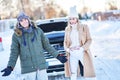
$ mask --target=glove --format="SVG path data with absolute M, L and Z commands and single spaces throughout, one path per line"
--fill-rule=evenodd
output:
M 8 67 L 1 71 L 2 72 L 3 72 L 5 73 L 1 76 L 9 76 L 13 70 L 14 69 L 10 66 L 8 66 Z
M 82 47 L 80 47 L 81 52 L 84 52 L 84 48 Z
M 61 63 L 65 63 L 67 60 L 66 56 L 65 56 L 61 54 L 60 53 L 57 57 L 57 58 Z
M 65 50 L 68 52 L 70 52 L 70 49 L 68 48 Z

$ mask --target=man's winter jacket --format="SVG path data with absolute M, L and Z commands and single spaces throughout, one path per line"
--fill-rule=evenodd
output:
M 21 67 L 21 72 L 22 74 L 32 72 L 38 70 L 36 69 L 41 69 L 39 70 L 47 68 L 47 64 L 43 54 L 44 50 L 44 49 L 50 53 L 51 55 L 52 53 L 52 56 L 56 57 L 58 56 L 58 52 L 52 47 L 51 46 L 49 43 L 49 41 L 45 36 L 42 30 L 36 26 L 35 27 L 34 23 L 32 23 L 34 27 L 34 30 L 36 35 L 34 42 L 31 41 L 32 37 L 33 39 L 34 33 L 34 32 L 28 33 L 24 33 L 25 40 L 26 42 L 26 47 L 23 43 L 22 31 L 18 28 L 16 27 L 15 31 L 12 37 L 11 52 L 8 64 L 9 67 L 10 65 L 13 69 L 15 66 L 16 62 L 18 58 L 18 56 L 20 57 Z

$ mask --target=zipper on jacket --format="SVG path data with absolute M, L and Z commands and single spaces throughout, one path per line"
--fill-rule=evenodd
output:
M 30 48 L 29 41 L 29 37 L 30 39 L 29 32 L 27 36 L 28 38 L 27 37 L 28 45 L 27 43 L 28 47 L 28 48 L 31 60 L 33 66 L 31 67 L 34 68 L 35 68 L 35 65 L 34 65 L 31 53 Z

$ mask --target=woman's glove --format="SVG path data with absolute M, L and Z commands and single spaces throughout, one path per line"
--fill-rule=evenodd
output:
M 82 47 L 80 47 L 80 51 L 83 52 L 84 52 L 84 48 Z
M 84 48 L 83 47 L 75 46 L 76 47 L 71 47 L 69 51 L 78 50 L 80 50 L 82 53 L 84 50 Z
M 8 66 L 8 67 L 2 70 L 3 71 L 0 71 L 5 73 L 1 76 L 9 76 L 13 70 L 14 69 L 10 66 Z
M 65 50 L 68 52 L 70 52 L 70 49 L 68 48 Z

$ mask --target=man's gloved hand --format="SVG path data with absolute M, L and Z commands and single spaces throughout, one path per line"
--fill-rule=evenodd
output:
M 66 56 L 62 55 L 64 54 L 59 54 L 57 57 L 57 58 L 61 63 L 65 63 L 67 60 Z
M 14 69 L 10 66 L 8 66 L 8 67 L 1 71 L 2 72 L 3 72 L 5 73 L 1 76 L 9 76 L 13 70 Z

